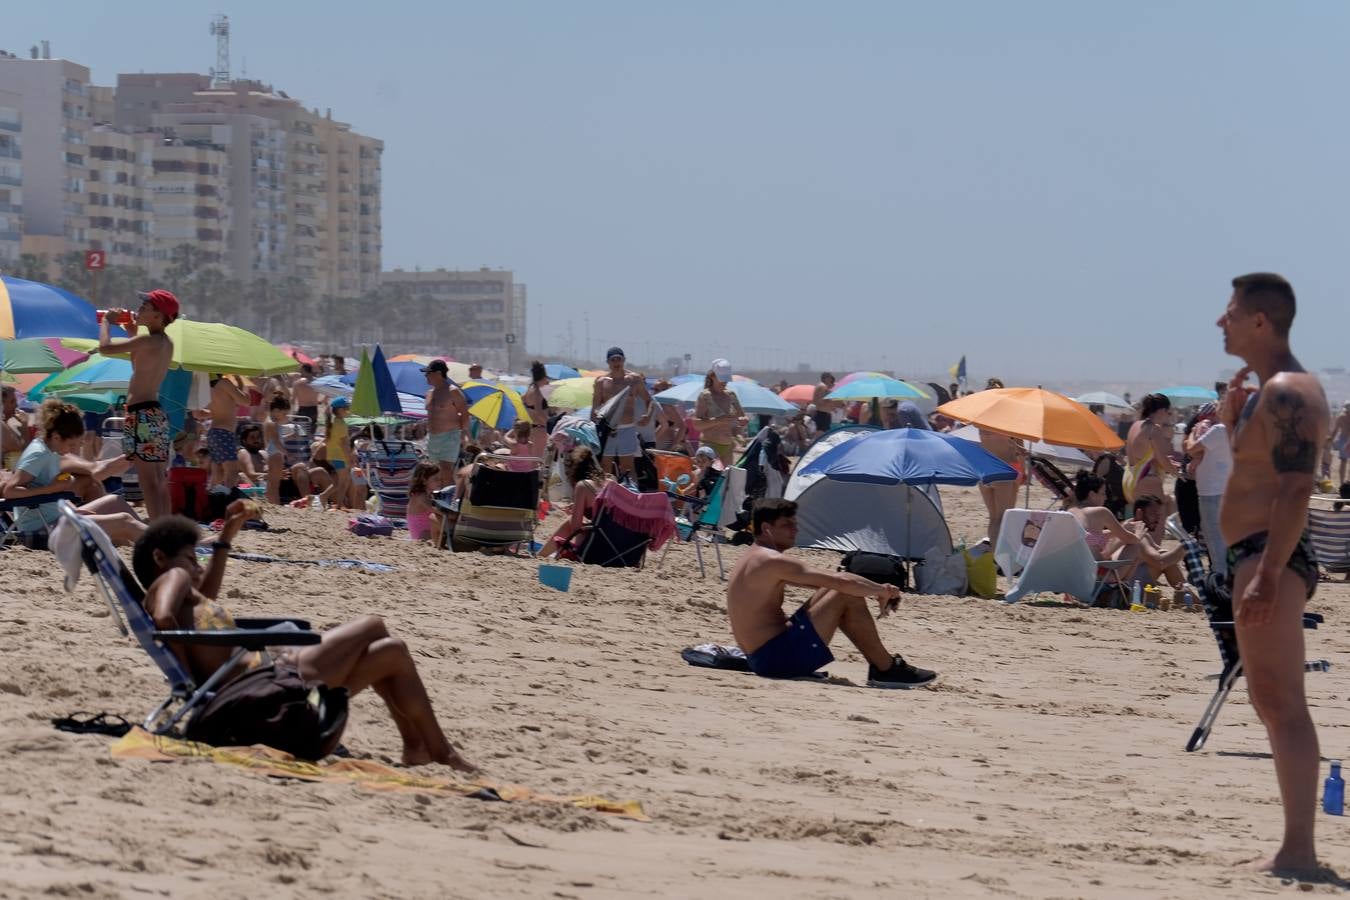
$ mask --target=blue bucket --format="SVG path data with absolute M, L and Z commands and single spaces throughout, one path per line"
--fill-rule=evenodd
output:
M 563 592 L 568 592 L 573 571 L 571 567 L 547 564 L 540 564 L 538 572 L 538 577 L 541 584 Z

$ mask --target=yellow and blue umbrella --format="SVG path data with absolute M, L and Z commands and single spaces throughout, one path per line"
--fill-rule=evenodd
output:
M 479 381 L 466 381 L 461 386 L 469 405 L 469 413 L 492 428 L 502 430 L 510 427 L 519 419 L 528 418 L 528 412 L 519 395 L 510 389 Z
M 0 339 L 48 337 L 72 337 L 97 338 L 99 329 L 94 306 L 75 294 L 57 287 L 0 274 Z M 125 332 L 115 326 L 112 333 L 118 336 L 125 336 Z

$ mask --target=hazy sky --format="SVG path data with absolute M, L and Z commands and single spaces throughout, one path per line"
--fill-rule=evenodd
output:
M 215 61 L 210 14 L 224 11 L 233 24 L 232 65 L 384 140 L 384 251 L 386 268 L 508 266 L 530 287 L 530 350 L 564 351 L 570 321 L 575 350 L 598 356 L 613 342 L 633 356 L 726 355 L 744 365 L 882 366 L 913 375 L 942 369 L 966 353 L 972 376 L 1123 376 L 1154 368 L 1160 382 L 1209 381 L 1226 360 L 1214 323 L 1236 273 L 1274 269 L 1292 279 L 1301 301 L 1295 349 L 1312 366 L 1342 365 L 1350 329 L 1342 292 L 1348 241 L 1350 5 L 1338 2 L 1254 3 L 911 2 L 477 3 L 237 2 L 215 6 L 129 0 L 119 4 L 6 3 L 0 46 L 18 52 L 46 37 L 56 54 L 91 66 L 95 83 L 113 84 L 118 71 L 206 71 Z

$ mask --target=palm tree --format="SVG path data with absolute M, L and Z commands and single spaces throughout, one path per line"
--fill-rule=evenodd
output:
M 170 252 L 170 264 L 165 271 L 165 279 L 170 290 L 178 294 L 186 283 L 190 282 L 201 266 L 202 258 L 201 251 L 194 245 L 190 243 L 184 243 L 174 246 Z
M 49 270 L 50 259 L 46 254 L 21 253 L 13 270 L 15 276 L 22 279 L 45 282 L 50 277 Z

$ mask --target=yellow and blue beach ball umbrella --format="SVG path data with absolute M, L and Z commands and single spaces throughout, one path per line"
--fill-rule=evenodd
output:
M 499 430 L 510 428 L 517 420 L 528 418 L 528 412 L 520 396 L 510 389 L 484 382 L 471 380 L 462 383 L 461 388 L 465 395 L 469 404 L 468 413 L 490 427 Z
M 0 274 L 0 339 L 31 338 L 97 338 L 99 329 L 94 306 L 73 293 L 54 286 Z M 120 328 L 114 327 L 113 333 L 118 336 L 126 336 Z

